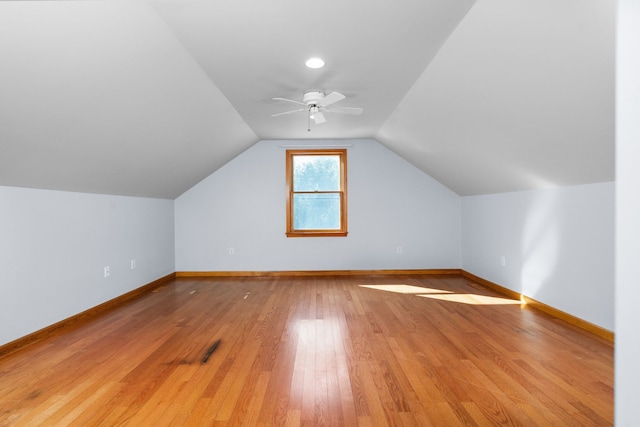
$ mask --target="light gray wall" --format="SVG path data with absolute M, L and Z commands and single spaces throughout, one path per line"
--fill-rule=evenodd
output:
M 640 312 L 638 305 L 640 298 L 640 279 L 638 273 L 640 262 L 640 167 L 640 79 L 640 57 L 638 53 L 640 49 L 640 2 L 636 0 L 622 0 L 618 2 L 617 73 L 616 174 L 616 311 L 615 388 L 615 417 L 617 426 L 637 426 L 640 418 L 640 387 L 640 371 L 638 363 L 640 359 Z
M 176 266 L 178 271 L 277 271 L 310 270 L 460 268 L 460 197 L 375 141 L 365 140 L 281 141 L 261 141 L 175 200 L 176 236 Z M 286 238 L 285 233 L 285 146 L 346 146 L 348 150 L 348 237 Z M 229 255 L 229 248 L 233 248 L 235 254 Z M 397 247 L 402 246 L 402 253 L 398 253 Z
M 607 329 L 614 330 L 614 182 L 578 186 L 467 197 L 462 197 L 462 269 Z M 500 261 L 505 257 L 505 265 Z
M 174 232 L 173 201 L 6 187 L 0 187 L 0 345 L 4 344 L 107 301 L 175 271 L 174 262 Z M 104 266 L 110 266 L 110 278 L 104 278 Z M 136 268 L 131 270 L 130 261 L 136 259 Z

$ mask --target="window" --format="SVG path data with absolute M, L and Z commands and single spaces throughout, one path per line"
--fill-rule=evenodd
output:
M 286 157 L 287 203 L 287 226 L 286 233 L 288 237 L 314 236 L 347 236 L 347 217 L 346 162 L 346 149 L 330 149 L 328 150 L 287 150 Z

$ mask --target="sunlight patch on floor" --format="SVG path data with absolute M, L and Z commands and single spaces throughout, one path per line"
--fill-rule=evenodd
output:
M 404 284 L 380 284 L 378 285 L 360 285 L 360 287 L 396 293 L 413 295 L 445 301 L 475 305 L 496 305 L 523 304 L 523 301 L 507 298 L 467 293 L 457 293 L 450 291 L 440 289 L 428 288 Z
M 384 284 L 380 285 L 359 285 L 362 287 L 379 290 L 397 293 L 406 294 L 433 294 L 454 293 L 452 292 L 439 289 L 435 289 L 403 284 Z
M 522 301 L 505 298 L 473 294 L 443 294 L 437 295 L 434 294 L 430 295 L 419 295 L 417 296 L 452 302 L 476 305 L 506 305 L 511 304 L 516 305 L 520 305 Z

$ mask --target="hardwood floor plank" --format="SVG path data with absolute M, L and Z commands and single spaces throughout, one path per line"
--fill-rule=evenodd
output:
M 0 358 L 0 426 L 62 425 L 179 426 L 253 425 L 328 426 L 396 425 L 401 426 L 513 425 L 532 426 L 613 426 L 613 345 L 608 341 L 494 293 L 459 276 L 384 275 L 306 276 L 179 278 L 84 323 Z M 203 354 L 219 338 L 220 344 L 203 365 Z

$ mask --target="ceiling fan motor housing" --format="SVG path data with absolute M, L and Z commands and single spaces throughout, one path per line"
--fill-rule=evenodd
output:
M 317 91 L 310 91 L 303 94 L 303 102 L 309 106 L 309 107 L 313 106 L 317 106 L 320 101 L 325 97 L 324 93 Z

